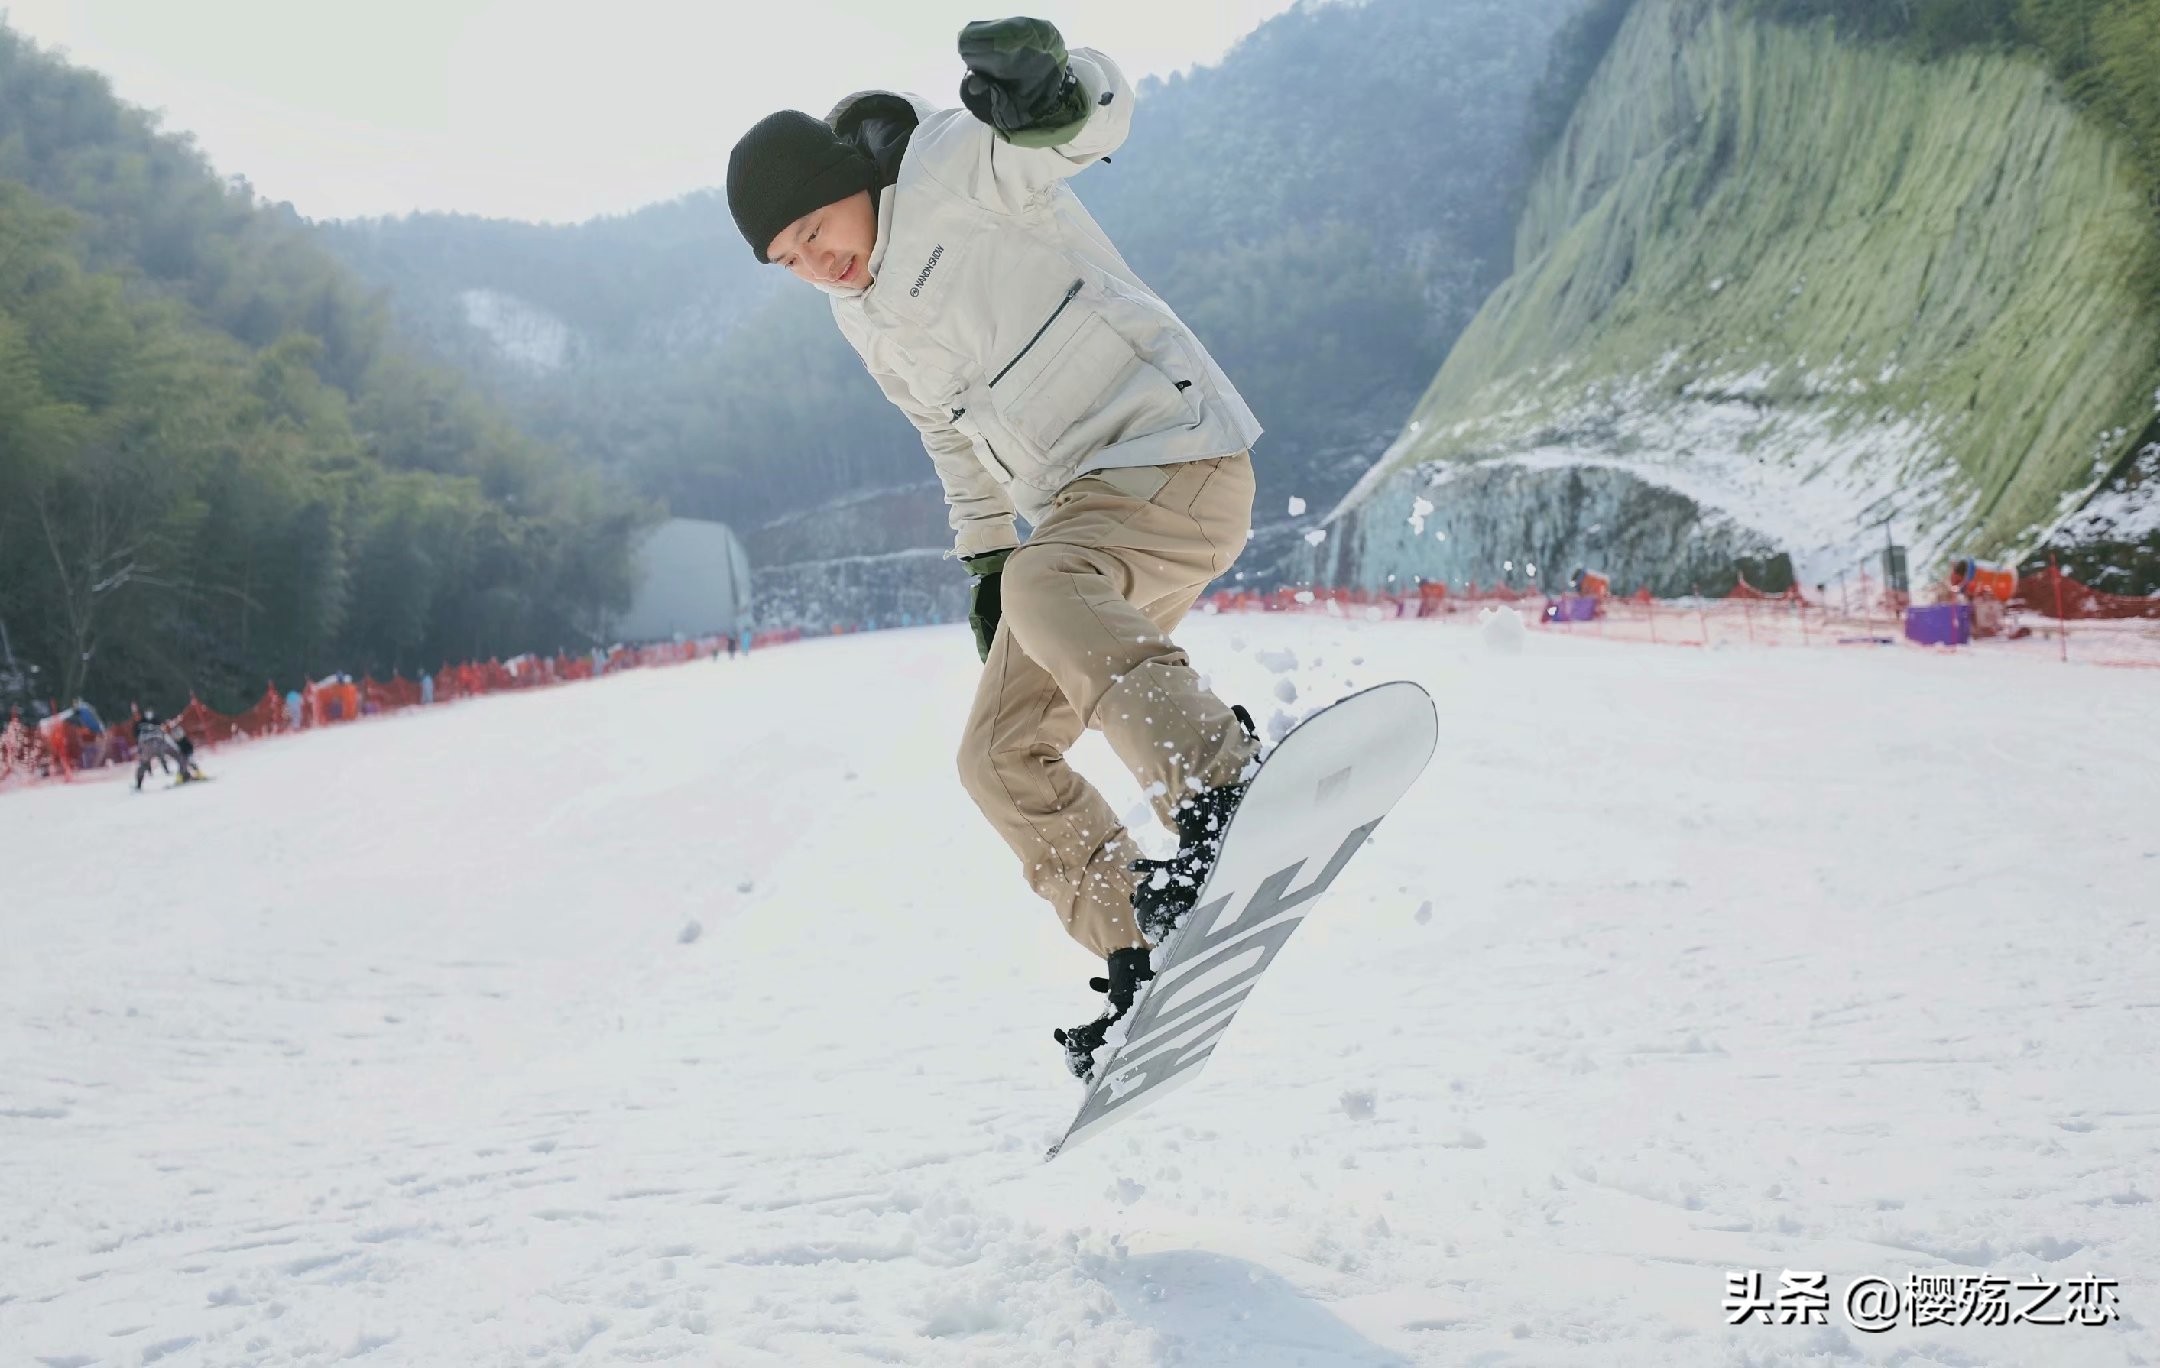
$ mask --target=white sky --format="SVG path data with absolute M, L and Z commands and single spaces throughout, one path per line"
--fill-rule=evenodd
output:
M 191 131 L 222 174 L 245 174 L 261 193 L 319 219 L 437 209 L 553 222 L 628 210 L 723 181 L 727 152 L 742 129 L 778 107 L 821 113 L 840 95 L 868 86 L 908 89 L 954 104 L 961 71 L 952 41 L 965 21 L 1009 12 L 965 0 L 338 0 L 0 0 L 0 12 L 16 30 L 108 76 L 121 99 L 164 112 L 167 131 Z M 1056 20 L 1069 42 L 1109 51 L 1134 79 L 1218 60 L 1235 41 L 1292 0 L 1034 0 L 1028 11 Z

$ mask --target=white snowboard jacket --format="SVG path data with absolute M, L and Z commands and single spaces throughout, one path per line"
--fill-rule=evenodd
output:
M 1073 49 L 1069 65 L 1089 97 L 1090 118 L 1067 143 L 1041 149 L 1010 145 L 964 109 L 939 110 L 909 96 L 918 118 L 893 184 L 880 191 L 869 287 L 826 287 L 835 319 L 884 392 L 917 426 L 944 488 L 958 557 L 1016 546 L 1015 512 L 1039 523 L 1064 485 L 1090 470 L 1171 464 L 1245 452 L 1261 433 L 1253 414 L 1189 328 L 1135 275 L 1065 182 L 1074 173 L 1117 149 L 1129 129 L 1135 93 L 1116 66 L 1097 51 Z

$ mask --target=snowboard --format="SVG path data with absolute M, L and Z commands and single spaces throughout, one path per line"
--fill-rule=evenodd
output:
M 1231 818 L 1217 860 L 1182 925 L 1151 957 L 1155 972 L 1126 1016 L 1103 1049 L 1078 1114 L 1045 1159 L 1054 1157 L 1195 1078 L 1263 973 L 1373 831 L 1423 771 L 1437 746 L 1437 714 L 1430 696 L 1414 682 L 1394 681 L 1349 696 L 1307 717 L 1267 754 Z

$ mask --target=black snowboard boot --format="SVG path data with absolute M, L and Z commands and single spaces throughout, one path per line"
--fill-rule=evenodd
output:
M 1250 785 L 1247 781 L 1190 794 L 1172 812 L 1180 842 L 1175 853 L 1166 860 L 1137 859 L 1128 866 L 1141 877 L 1132 898 L 1139 928 L 1152 944 L 1161 945 L 1196 904 L 1198 893 L 1213 865 L 1231 815 Z M 1242 729 L 1257 742 L 1257 727 L 1242 704 L 1231 708 Z
M 1213 865 L 1231 815 L 1249 786 L 1242 782 L 1196 793 L 1179 804 L 1174 814 L 1179 840 L 1177 851 L 1166 860 L 1138 859 L 1128 866 L 1140 876 L 1132 900 L 1139 928 L 1152 944 L 1162 945 L 1195 905 L 1201 887 Z
M 1104 1013 L 1091 1022 L 1076 1027 L 1054 1031 L 1054 1037 L 1064 1048 L 1067 1066 L 1072 1073 L 1084 1082 L 1092 1081 L 1096 1054 L 1101 1049 L 1109 1029 L 1131 1009 L 1140 985 L 1155 976 L 1146 948 L 1115 951 L 1108 958 L 1106 976 L 1090 979 L 1090 988 L 1107 995 L 1108 1005 Z

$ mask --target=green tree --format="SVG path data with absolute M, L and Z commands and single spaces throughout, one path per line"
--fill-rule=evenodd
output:
M 413 358 L 390 332 L 384 311 L 288 207 L 260 205 L 244 181 L 219 181 L 189 141 L 161 133 L 152 117 L 114 101 L 102 79 L 53 59 L 0 25 L 0 608 L 13 656 L 36 667 L 37 690 L 117 704 L 139 696 L 174 707 L 191 692 L 229 709 L 258 697 L 264 681 L 340 669 L 408 669 L 432 651 L 506 653 L 571 644 L 628 594 L 628 547 L 652 510 L 514 427 L 460 378 Z

